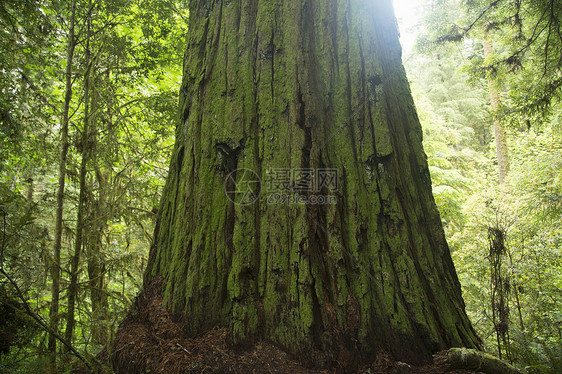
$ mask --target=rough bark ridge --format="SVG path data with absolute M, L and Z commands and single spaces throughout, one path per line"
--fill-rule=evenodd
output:
M 266 339 L 305 359 L 312 357 L 317 365 L 353 364 L 383 350 L 410 364 L 430 359 L 430 353 L 452 346 L 476 346 L 479 342 L 466 315 L 458 281 L 434 203 L 420 127 L 401 60 L 401 50 L 390 0 L 247 0 L 192 0 L 187 50 L 180 99 L 181 119 L 176 131 L 176 141 L 144 284 L 159 275 L 164 277 L 163 301 L 182 321 L 191 336 L 218 326 L 227 327 L 231 343 L 250 344 L 258 339 Z M 243 168 L 252 170 L 265 181 L 269 170 L 277 168 L 326 168 L 339 169 L 340 184 L 335 205 L 269 205 L 263 196 L 252 205 L 233 204 L 225 193 L 224 178 L 230 171 Z

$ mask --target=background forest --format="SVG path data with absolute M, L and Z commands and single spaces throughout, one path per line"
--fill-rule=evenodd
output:
M 89 362 L 107 346 L 142 283 L 142 277 L 174 136 L 187 20 L 187 3 L 180 0 L 4 0 L 0 6 L 0 372 L 17 373 L 65 372 L 81 361 Z M 529 1 L 432 0 L 419 7 L 420 19 L 413 30 L 403 28 L 402 33 L 417 34 L 416 46 L 403 57 L 424 132 L 424 144 L 430 166 L 434 193 L 463 290 L 467 311 L 487 350 L 531 373 L 562 373 L 562 106 L 560 102 L 562 81 L 562 4 L 552 0 Z

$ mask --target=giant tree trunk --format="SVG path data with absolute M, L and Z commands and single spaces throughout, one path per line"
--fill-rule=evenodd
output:
M 422 134 L 401 60 L 401 50 L 390 0 L 342 0 L 195 1 L 191 1 L 188 51 L 185 58 L 181 100 L 181 118 L 145 279 L 146 284 L 157 275 L 165 276 L 164 303 L 183 319 L 188 333 L 195 334 L 218 325 L 228 327 L 230 342 L 247 344 L 263 337 L 300 357 L 325 365 L 344 360 L 352 363 L 383 350 L 408 363 L 427 360 L 432 352 L 455 345 L 473 347 L 480 344 L 466 315 L 458 281 L 432 194 L 426 157 L 422 148 Z M 271 204 L 266 183 L 280 169 L 336 169 L 339 173 L 339 188 L 304 193 L 335 196 L 336 204 Z M 237 185 L 227 174 L 236 169 L 252 170 L 262 181 L 260 198 L 249 205 L 245 194 L 224 193 Z M 248 172 L 230 174 L 244 187 L 249 187 Z

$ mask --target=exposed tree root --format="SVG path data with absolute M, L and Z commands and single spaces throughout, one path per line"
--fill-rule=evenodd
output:
M 489 354 L 472 349 L 462 348 L 453 348 L 448 351 L 446 355 L 441 356 L 437 363 L 446 365 L 450 370 L 457 369 L 472 370 L 488 374 L 523 374 L 513 366 Z

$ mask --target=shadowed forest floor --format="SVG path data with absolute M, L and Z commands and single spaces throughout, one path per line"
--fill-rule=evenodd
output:
M 307 368 L 305 364 L 294 359 L 290 355 L 268 342 L 260 342 L 248 349 L 233 349 L 226 344 L 226 329 L 215 329 L 194 338 L 184 336 L 181 324 L 174 321 L 170 313 L 161 306 L 160 282 L 155 282 L 138 296 L 131 313 L 122 323 L 113 346 L 114 351 L 111 362 L 117 373 L 164 373 L 168 374 L 185 373 L 280 373 L 302 374 L 307 373 L 321 374 L 350 372 L 343 367 L 321 370 Z M 381 355 L 370 364 L 361 366 L 357 373 L 416 373 L 423 374 L 448 372 L 460 374 L 476 372 L 460 370 L 448 371 L 446 367 L 435 364 L 417 367 L 394 361 L 390 357 Z M 107 356 L 104 354 L 99 358 L 105 361 Z M 447 354 L 442 352 L 435 356 Z

